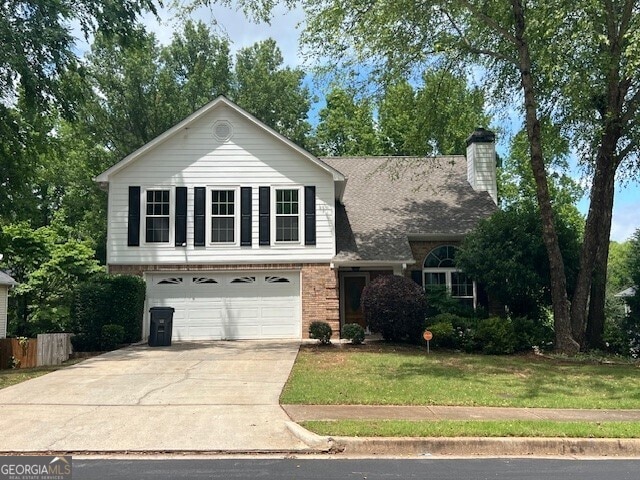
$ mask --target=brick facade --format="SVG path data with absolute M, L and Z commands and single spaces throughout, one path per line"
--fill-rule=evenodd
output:
M 331 269 L 329 265 L 323 264 L 306 264 L 302 266 L 301 276 L 302 292 L 302 336 L 304 339 L 308 338 L 308 332 L 310 323 L 314 321 L 322 321 L 328 323 L 331 327 L 334 333 L 334 338 L 339 338 L 340 334 L 339 301 L 339 294 L 337 276 L 336 271 Z
M 116 274 L 125 274 L 142 276 L 146 272 L 166 272 L 230 271 L 267 270 L 301 270 L 301 278 L 302 339 L 308 338 L 308 331 L 310 323 L 317 320 L 329 323 L 334 332 L 339 335 L 340 330 L 338 290 L 338 285 L 336 273 L 328 264 L 264 264 L 220 265 L 215 264 L 177 265 L 109 265 L 109 273 Z

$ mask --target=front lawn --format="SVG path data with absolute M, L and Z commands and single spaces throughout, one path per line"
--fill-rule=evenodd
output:
M 428 356 L 425 349 L 417 347 L 379 344 L 370 344 L 359 347 L 345 346 L 302 346 L 289 380 L 281 397 L 281 404 L 353 404 L 376 405 L 440 405 L 606 409 L 640 409 L 640 369 L 638 364 L 599 364 L 547 358 L 533 355 L 519 356 L 489 356 L 435 351 Z

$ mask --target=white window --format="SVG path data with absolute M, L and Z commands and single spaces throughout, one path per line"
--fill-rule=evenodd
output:
M 423 266 L 423 281 L 425 290 L 427 291 L 440 288 L 444 288 L 456 299 L 461 303 L 476 309 L 477 302 L 476 284 L 455 266 L 455 261 L 456 247 L 449 245 L 443 245 L 432 250 L 425 259 Z
M 238 225 L 237 216 L 238 212 L 237 203 L 237 193 L 235 189 L 226 188 L 228 189 L 211 189 L 211 201 L 210 205 L 211 219 L 210 225 L 211 233 L 211 243 L 216 244 L 235 244 L 237 240 L 237 229 Z
M 171 210 L 170 197 L 170 190 L 166 189 L 155 189 L 151 190 L 146 190 L 145 231 L 145 241 L 148 243 L 168 243 L 170 239 L 170 214 Z
M 300 218 L 302 209 L 300 188 L 275 188 L 275 239 L 276 243 L 288 242 L 289 243 L 300 243 L 301 239 L 300 228 L 302 223 Z

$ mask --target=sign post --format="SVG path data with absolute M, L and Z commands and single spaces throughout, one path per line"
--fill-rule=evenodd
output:
M 431 331 L 427 330 L 426 329 L 423 335 L 424 340 L 427 342 L 427 354 L 431 353 L 430 352 L 430 341 L 433 337 L 433 335 Z

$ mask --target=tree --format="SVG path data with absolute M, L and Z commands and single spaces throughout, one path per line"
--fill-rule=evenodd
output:
M 306 138 L 310 130 L 310 125 L 306 119 L 310 106 L 310 94 L 307 88 L 303 86 L 304 74 L 302 70 L 283 66 L 284 61 L 280 50 L 273 39 L 269 39 L 240 50 L 237 54 L 234 73 L 234 85 L 232 97 L 237 104 L 280 133 L 301 146 L 305 146 Z
M 97 36 L 87 57 L 87 75 L 96 94 L 90 97 L 84 108 L 85 122 L 97 143 L 107 148 L 111 153 L 114 162 L 123 158 L 167 129 L 174 123 L 173 110 L 168 99 L 160 90 L 160 48 L 154 35 L 140 31 L 135 42 L 123 43 L 118 37 Z
M 621 242 L 612 241 L 609 250 L 609 254 L 607 278 L 609 291 L 614 294 L 633 285 L 633 281 L 631 276 L 630 263 L 632 245 L 631 241 Z
M 543 310 L 549 307 L 551 300 L 550 289 L 549 264 L 544 244 L 536 205 L 530 201 L 524 201 L 516 204 L 512 204 L 497 212 L 488 219 L 481 221 L 477 228 L 465 238 L 456 256 L 456 265 L 472 278 L 482 284 L 491 298 L 508 307 L 512 315 L 538 320 L 542 317 Z M 581 235 L 580 230 L 571 217 L 558 214 L 556 218 L 560 244 L 568 275 L 569 285 L 573 283 L 577 274 Z
M 459 154 L 465 151 L 467 137 L 476 127 L 489 125 L 491 118 L 485 113 L 483 93 L 478 87 L 470 88 L 465 77 L 461 73 L 451 71 L 445 67 L 433 70 L 426 70 L 422 77 L 422 85 L 414 88 L 404 79 L 385 88 L 379 109 L 380 132 L 385 152 L 392 155 L 442 155 Z
M 188 21 L 184 24 L 183 32 L 174 33 L 172 42 L 160 52 L 161 65 L 160 82 L 159 87 L 165 100 L 165 105 L 172 112 L 168 115 L 173 119 L 183 119 L 219 95 L 229 95 L 231 91 L 233 80 L 229 50 L 229 41 L 214 36 L 204 23 Z
M 372 107 L 369 101 L 365 99 L 357 100 L 354 90 L 334 86 L 326 96 L 326 105 L 319 113 L 319 122 L 315 132 L 315 138 L 320 155 L 336 156 L 376 155 L 381 153 L 381 148 L 378 136 L 373 120 Z
M 85 280 L 100 269 L 90 246 L 71 237 L 71 229 L 61 221 L 54 221 L 51 226 L 33 228 L 25 222 L 4 226 L 0 233 L 0 249 L 4 254 L 2 268 L 8 269 L 19 284 L 11 292 L 14 315 L 10 320 L 11 326 L 18 335 L 27 335 L 52 330 L 60 330 L 68 320 L 72 289 L 77 282 Z
M 472 0 L 435 0 L 431 2 L 355 0 L 346 4 L 339 0 L 306 0 L 301 2 L 307 14 L 307 26 L 303 39 L 319 55 L 335 64 L 366 66 L 372 78 L 383 81 L 434 59 L 434 54 L 478 64 L 485 68 L 487 81 L 496 97 L 514 106 L 513 98 L 518 99 L 527 135 L 544 240 L 549 260 L 557 350 L 570 354 L 586 346 L 587 312 L 595 274 L 597 287 L 603 284 L 610 231 L 615 175 L 623 162 L 633 163 L 638 156 L 640 89 L 640 71 L 637 67 L 640 56 L 640 10 L 637 0 L 614 0 L 603 2 L 581 0 L 577 2 L 522 0 L 489 3 Z M 567 279 L 556 230 L 543 153 L 546 146 L 539 121 L 546 116 L 563 125 L 571 135 L 572 146 L 580 150 L 592 169 L 589 212 L 586 221 L 579 274 L 570 303 L 567 293 Z M 266 2 L 253 11 L 259 16 L 268 16 L 270 4 Z M 591 299 L 602 298 L 602 288 L 591 295 Z M 592 310 L 602 310 L 602 301 L 591 305 Z M 248 9 L 251 3 L 243 0 L 239 4 Z
M 4 40 L 0 57 L 0 134 L 3 140 L 0 149 L 0 207 L 4 218 L 10 206 L 23 205 L 22 200 L 29 200 L 31 176 L 37 169 L 37 157 L 46 143 L 49 130 L 37 128 L 42 126 L 41 118 L 60 113 L 71 117 L 75 110 L 77 92 L 63 81 L 66 72 L 79 70 L 72 27 L 78 26 L 86 37 L 98 32 L 108 36 L 117 33 L 125 38 L 129 37 L 140 14 L 150 11 L 155 13 L 155 3 L 151 0 L 125 0 L 114 2 L 91 0 L 45 2 L 37 0 L 11 1 L 3 2 L 0 8 L 0 37 Z
M 637 229 L 629 242 L 630 248 L 628 259 L 628 267 L 636 294 L 628 299 L 628 303 L 631 309 L 631 314 L 635 321 L 636 326 L 640 328 L 640 229 Z

